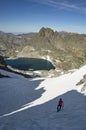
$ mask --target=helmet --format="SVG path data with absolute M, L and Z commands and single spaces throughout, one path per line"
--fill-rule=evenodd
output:
M 62 101 L 62 98 L 60 98 L 60 101 Z

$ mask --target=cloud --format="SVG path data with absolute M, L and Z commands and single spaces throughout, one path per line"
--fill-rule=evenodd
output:
M 37 3 L 46 5 L 54 7 L 62 10 L 62 9 L 67 10 L 72 10 L 70 11 L 75 10 L 81 12 L 86 13 L 86 2 L 80 1 L 81 0 L 76 0 L 76 3 L 74 0 L 74 2 L 67 0 L 34 0 L 34 2 L 38 2 Z

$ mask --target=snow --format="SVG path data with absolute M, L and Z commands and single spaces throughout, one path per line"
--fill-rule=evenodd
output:
M 76 85 L 83 77 L 86 73 L 86 65 L 79 69 L 74 72 L 66 74 L 64 74 L 58 77 L 52 78 L 35 78 L 29 79 L 25 78 L 22 76 L 9 72 L 3 71 L 5 70 L 0 70 L 0 74 L 1 73 L 5 75 L 8 75 L 12 78 L 0 78 L 0 130 L 86 130 L 86 95 L 85 97 L 86 92 L 82 93 L 81 94 L 81 89 L 84 85 L 82 84 L 78 86 Z M 60 97 L 63 98 L 64 102 L 64 106 L 63 110 L 57 113 L 56 111 L 57 103 Z

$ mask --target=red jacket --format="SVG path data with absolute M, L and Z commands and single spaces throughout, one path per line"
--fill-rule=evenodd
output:
M 63 105 L 63 101 L 61 99 L 58 103 L 58 105 L 62 106 Z

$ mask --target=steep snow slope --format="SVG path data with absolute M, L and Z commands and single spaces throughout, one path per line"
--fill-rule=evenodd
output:
M 59 130 L 57 129 L 64 130 L 86 130 L 86 97 L 85 95 L 80 93 L 80 89 L 83 85 L 77 86 L 76 87 L 77 82 L 78 82 L 84 77 L 82 76 L 86 74 L 86 66 L 83 66 L 83 67 L 73 73 L 71 73 L 60 76 L 56 78 L 52 78 L 42 79 L 43 78 L 37 79 L 26 79 L 23 77 L 16 74 L 11 73 L 1 70 L 0 71 L 0 72 L 8 75 L 12 77 L 10 78 L 1 78 L 0 81 L 0 130 Z M 64 108 L 61 112 L 57 113 L 56 111 L 57 101 L 58 101 L 60 97 L 62 97 L 64 101 L 65 105 Z

